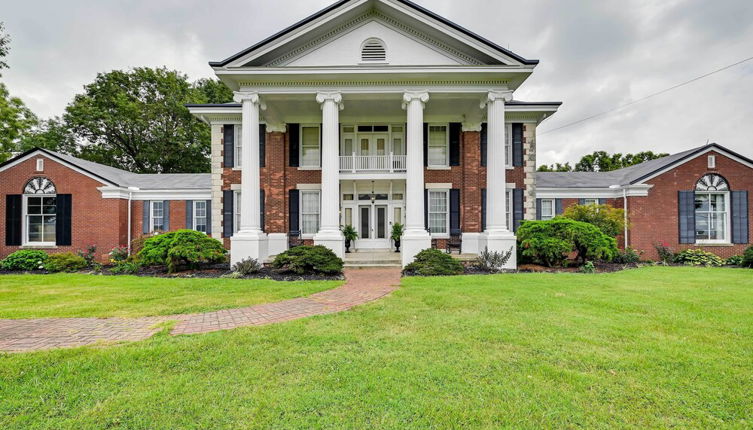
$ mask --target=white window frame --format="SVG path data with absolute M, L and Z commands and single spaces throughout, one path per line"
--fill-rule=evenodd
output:
M 199 231 L 206 234 L 208 229 L 207 216 L 209 209 L 206 200 L 194 200 L 193 203 L 193 212 L 192 210 L 193 216 L 192 224 L 194 230 Z M 203 204 L 204 208 L 204 215 L 205 216 L 201 217 L 197 215 L 198 211 L 198 206 Z M 198 227 L 199 224 L 198 221 L 203 218 L 204 231 L 199 230 Z
M 697 239 L 697 226 L 696 229 L 696 244 L 703 245 L 726 244 L 731 244 L 731 209 L 730 205 L 731 201 L 729 191 L 695 191 L 695 196 L 702 195 L 709 195 L 709 200 L 711 195 L 720 195 L 724 196 L 724 203 L 725 207 L 724 216 L 725 221 L 724 224 L 724 239 Z M 710 208 L 710 199 L 709 201 L 709 210 L 704 212 L 705 214 L 720 213 L 720 211 L 711 212 Z M 697 225 L 698 211 L 694 209 L 694 215 Z
M 22 202 L 23 228 L 22 236 L 24 246 L 47 247 L 53 247 L 57 245 L 56 237 L 51 241 L 31 241 L 29 238 L 30 227 L 29 229 L 29 216 L 42 216 L 42 228 L 44 231 L 44 218 L 50 216 L 57 217 L 57 211 L 53 214 L 28 214 L 28 198 L 54 198 L 57 205 L 57 194 L 24 194 Z
M 505 162 L 506 160 L 505 166 L 508 170 L 513 168 L 513 144 L 512 127 L 512 123 L 505 123 L 505 137 L 506 135 L 505 144 Z
M 709 169 L 715 169 L 716 167 L 716 156 L 714 155 L 709 155 L 707 158 L 707 165 Z
M 427 156 L 426 154 L 427 166 L 429 168 L 449 168 L 450 136 L 449 123 L 429 123 L 427 127 Z M 445 157 L 443 164 L 432 164 L 431 156 L 428 154 L 429 150 L 432 146 L 431 133 L 432 135 L 431 128 L 433 127 L 444 127 L 445 131 L 445 140 L 444 147 Z
M 550 220 L 554 218 L 556 216 L 555 199 L 541 199 L 540 201 L 541 205 L 540 212 L 541 216 L 541 220 Z M 544 203 L 547 202 L 551 204 L 551 214 L 548 214 L 548 215 L 544 213 Z
M 301 233 L 301 237 L 309 239 L 314 237 L 317 232 L 311 233 L 304 233 L 303 227 L 304 223 L 304 215 L 317 215 L 317 225 L 320 229 L 321 225 L 321 190 L 299 190 L 299 230 Z M 316 194 L 319 202 L 318 209 L 316 212 L 304 212 L 304 194 Z
M 241 215 L 241 191 L 236 189 L 233 193 L 233 234 L 237 233 L 239 230 Z
M 235 124 L 234 129 L 234 161 L 233 165 L 235 169 L 240 169 L 242 164 L 242 124 Z
M 321 170 L 321 148 L 322 143 L 321 128 L 320 124 L 303 124 L 300 126 L 299 141 L 299 170 Z M 316 164 L 308 165 L 304 164 L 304 128 L 317 128 L 318 146 L 317 145 L 318 152 L 318 161 Z
M 583 204 L 584 206 L 593 205 L 599 205 L 599 199 L 597 198 L 583 198 L 584 202 Z
M 507 225 L 508 231 L 514 231 L 513 220 L 513 193 L 514 189 L 508 188 L 506 191 L 506 209 Z
M 160 218 L 162 219 L 162 228 L 158 231 L 164 231 L 164 201 L 160 200 L 154 200 L 149 202 L 150 206 L 149 217 L 150 228 L 150 232 L 154 232 L 158 230 L 155 229 L 155 205 L 157 204 L 161 205 L 162 214 Z
M 441 214 L 444 212 L 432 211 L 431 199 L 433 194 L 445 194 L 446 210 L 444 211 L 445 219 L 445 232 L 437 233 L 432 231 L 430 234 L 432 238 L 446 238 L 450 237 L 450 202 L 449 189 L 429 189 L 427 195 L 427 220 L 428 228 L 431 229 L 431 217 L 432 213 Z

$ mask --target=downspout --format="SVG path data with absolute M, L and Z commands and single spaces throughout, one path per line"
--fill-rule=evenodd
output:
M 128 225 L 127 240 L 128 256 L 132 255 L 131 254 L 131 246 L 132 239 L 131 241 L 132 231 L 132 191 L 129 190 L 128 209 Z
M 626 251 L 629 247 L 628 234 L 628 206 L 627 191 L 625 187 L 623 187 L 623 197 L 624 203 L 623 201 L 624 211 L 624 245 Z

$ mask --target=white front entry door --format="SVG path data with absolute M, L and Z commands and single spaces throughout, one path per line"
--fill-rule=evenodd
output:
M 371 204 L 367 205 L 358 205 L 358 228 L 359 238 L 356 242 L 356 247 L 360 249 L 389 249 L 390 245 L 388 215 L 388 205 L 384 204 Z

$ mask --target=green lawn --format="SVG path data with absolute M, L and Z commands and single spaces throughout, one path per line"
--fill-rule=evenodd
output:
M 342 282 L 279 282 L 268 280 L 208 279 L 190 278 L 186 279 L 121 276 L 102 276 L 67 274 L 50 275 L 14 275 L 0 276 L 0 318 L 85 317 L 106 317 L 110 316 L 127 317 L 162 315 L 199 312 L 240 307 L 303 296 L 338 286 Z
M 119 346 L 0 356 L 0 428 L 98 429 L 103 428 L 428 428 L 752 428 L 753 416 L 753 270 L 655 267 L 604 275 L 532 274 L 404 280 L 402 288 L 383 300 L 346 312 L 274 325 L 192 336 L 171 337 L 163 334 L 147 341 Z

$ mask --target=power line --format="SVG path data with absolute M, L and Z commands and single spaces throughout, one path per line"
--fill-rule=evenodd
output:
M 604 116 L 606 115 L 633 105 L 651 98 L 665 93 L 684 86 L 707 77 L 726 70 L 751 60 L 753 60 L 753 56 L 747 58 L 713 71 L 673 86 L 646 96 L 625 104 L 616 107 L 581 119 L 558 127 L 553 129 L 537 133 L 540 135 L 550 133 L 582 123 L 598 117 Z

